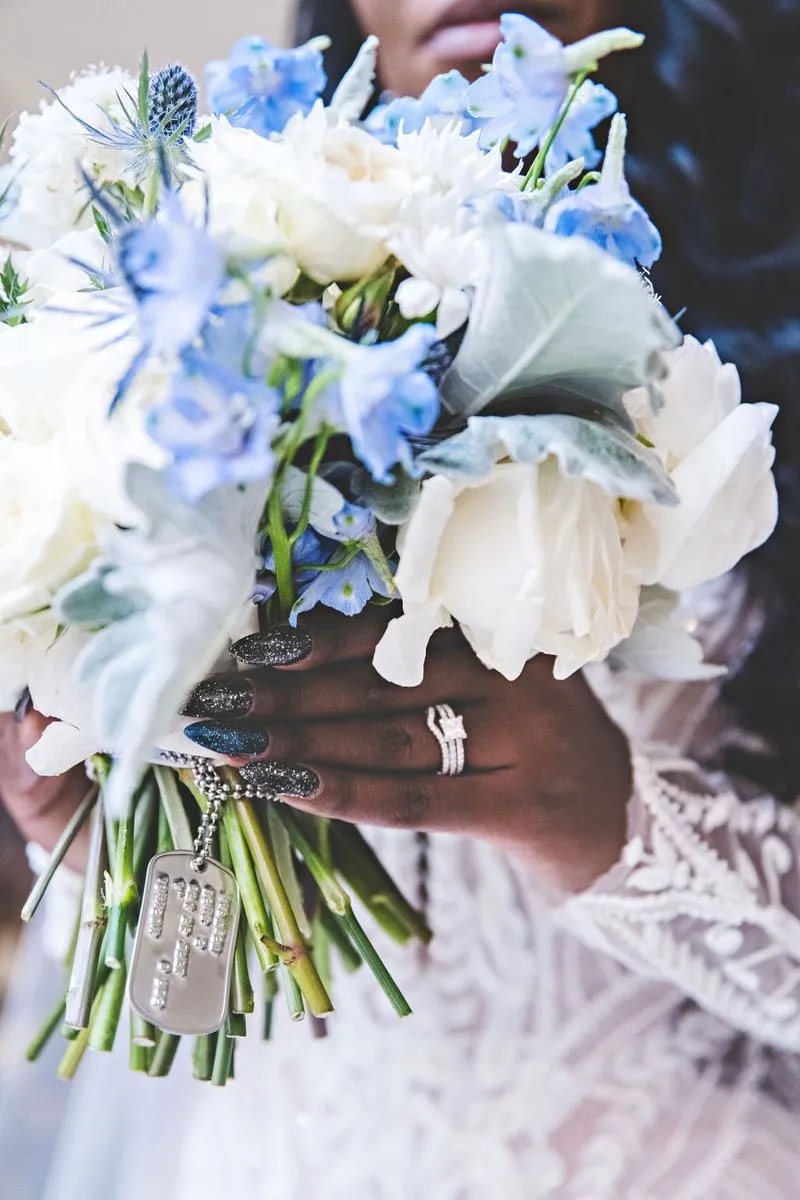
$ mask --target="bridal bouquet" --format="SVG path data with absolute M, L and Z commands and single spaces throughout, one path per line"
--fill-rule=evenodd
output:
M 327 105 L 322 40 L 288 52 L 251 38 L 207 68 L 208 117 L 200 114 L 196 81 L 181 67 L 88 70 L 19 121 L 0 180 L 0 520 L 0 706 L 32 705 L 51 720 L 28 760 L 43 775 L 87 763 L 87 794 L 27 904 L 29 917 L 82 822 L 91 822 L 91 846 L 65 992 L 30 1053 L 60 1028 L 67 1040 L 61 1072 L 71 1076 L 86 1048 L 111 1049 L 127 990 L 131 1000 L 131 1066 L 156 1076 L 169 1070 L 180 1034 L 195 1037 L 195 1075 L 224 1084 L 260 978 L 267 1016 L 279 982 L 294 1016 L 330 1012 L 332 950 L 347 968 L 366 963 L 400 1014 L 410 1011 L 354 911 L 351 893 L 387 933 L 401 941 L 431 933 L 353 826 L 313 820 L 275 802 L 282 780 L 259 790 L 187 739 L 177 716 L 189 691 L 224 658 L 231 640 L 326 606 L 354 616 L 368 605 L 396 602 L 396 613 L 375 651 L 374 670 L 401 687 L 420 683 L 430 636 L 455 621 L 482 663 L 513 680 L 536 653 L 553 655 L 558 678 L 603 659 L 673 679 L 714 673 L 677 611 L 680 592 L 722 574 L 769 535 L 776 518 L 770 433 L 774 407 L 741 404 L 736 370 L 676 329 L 645 274 L 661 252 L 660 235 L 624 179 L 626 124 L 610 91 L 590 79 L 605 54 L 635 48 L 642 39 L 620 28 L 566 47 L 523 16 L 506 15 L 493 65 L 472 85 L 455 71 L 434 80 L 419 99 L 386 97 L 365 117 L 374 89 L 376 42 L 370 38 Z M 592 131 L 610 118 L 604 156 Z

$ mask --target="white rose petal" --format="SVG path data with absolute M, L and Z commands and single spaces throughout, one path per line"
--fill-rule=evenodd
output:
M 13 192 L 14 203 L 2 228 L 7 235 L 32 248 L 46 247 L 76 228 L 92 228 L 93 218 L 82 173 L 86 172 L 97 183 L 115 182 L 123 178 L 126 168 L 126 152 L 115 146 L 102 143 L 83 128 L 75 116 L 104 131 L 111 129 L 104 113 L 124 121 L 119 95 L 136 94 L 136 80 L 120 67 L 109 70 L 90 68 L 59 91 L 62 105 L 55 100 L 42 101 L 38 112 L 22 114 L 13 136 L 10 154 L 15 172 Z
M 777 495 L 772 470 L 774 458 L 770 430 L 779 409 L 769 404 L 741 404 L 738 374 L 732 366 L 722 364 L 712 344 L 701 345 L 688 337 L 684 345 L 666 355 L 668 374 L 662 386 L 665 404 L 655 415 L 643 407 L 641 394 L 629 393 L 625 401 L 640 434 L 653 442 L 677 489 L 680 503 L 672 508 L 652 504 L 626 506 L 629 526 L 625 544 L 625 559 L 641 573 L 642 582 L 680 591 L 713 580 L 733 568 L 744 556 L 767 540 L 777 522 Z
M 540 652 L 556 656 L 555 674 L 562 678 L 590 661 L 600 660 L 633 630 L 638 608 L 639 580 L 624 562 L 617 502 L 591 482 L 562 477 L 555 463 L 547 460 L 542 466 L 502 462 L 484 479 L 468 486 L 437 475 L 424 483 L 416 507 L 399 540 L 400 561 L 396 578 L 405 614 L 391 623 L 373 659 L 379 672 L 397 683 L 414 687 L 421 679 L 427 641 L 435 629 L 455 618 L 483 663 L 513 680 L 532 656 Z
M 96 550 L 96 527 L 91 513 L 82 503 L 70 480 L 57 444 L 29 445 L 6 438 L 0 441 L 0 620 L 32 612 L 48 604 L 59 586 L 88 566 Z

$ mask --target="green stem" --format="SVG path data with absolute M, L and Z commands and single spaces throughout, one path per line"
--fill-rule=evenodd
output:
M 318 916 L 319 923 L 327 936 L 331 945 L 335 947 L 346 971 L 352 972 L 361 967 L 363 961 L 341 925 L 327 906 L 322 904 Z
M 155 1027 L 148 1021 L 135 1012 L 131 1011 L 131 1035 L 133 1042 L 137 1045 L 151 1050 L 156 1044 L 158 1035 Z
M 234 1044 L 234 1038 L 229 1036 L 227 1028 L 223 1027 L 217 1035 L 213 1066 L 210 1081 L 213 1086 L 224 1087 L 230 1078 L 233 1064 Z
M 150 1057 L 150 1051 L 153 1043 L 146 1044 L 137 1039 L 137 1032 L 136 1023 L 139 1018 L 132 1010 L 130 1016 L 130 1036 L 129 1059 L 129 1069 L 136 1072 L 147 1073 Z
M 248 937 L 245 927 L 241 927 L 238 935 L 235 956 L 231 998 L 231 1006 L 234 1013 L 252 1013 L 255 1009 L 255 996 L 249 972 L 247 957 Z
M 251 857 L 240 826 L 229 804 L 223 808 L 222 825 L 238 884 L 245 915 L 261 970 L 265 973 L 275 970 L 278 960 L 266 947 L 263 940 L 269 933 L 271 926 Z
M 285 827 L 276 815 L 274 805 L 268 805 L 266 813 L 269 842 L 278 873 L 284 886 L 301 934 L 305 941 L 311 938 L 311 926 L 305 910 L 301 886 L 297 874 L 292 844 Z
M 160 191 L 161 178 L 159 166 L 152 168 L 145 185 L 144 193 L 142 215 L 146 220 L 155 214 L 157 208 Z
M 167 1076 L 172 1066 L 181 1040 L 180 1036 L 167 1033 L 159 1030 L 157 1043 L 152 1055 L 148 1071 L 149 1077 L 154 1078 Z
M 584 69 L 577 75 L 560 114 L 539 150 L 530 169 L 526 175 L 521 186 L 521 190 L 532 189 L 538 185 L 543 173 L 547 157 L 558 135 L 582 85 L 595 68 Z
M 264 1041 L 270 1040 L 272 1029 L 274 1010 L 274 1003 L 277 993 L 277 987 L 276 972 L 265 976 L 263 980 L 263 1002 L 261 1036 Z
M 66 997 L 65 1022 L 75 1028 L 88 1028 L 95 989 L 96 976 L 106 923 L 106 913 L 102 892 L 107 862 L 107 852 L 102 798 L 99 798 L 93 810 L 90 841 L 82 901 L 80 923 Z
M 432 933 L 424 918 L 404 896 L 360 831 L 354 825 L 334 820 L 330 825 L 330 833 L 333 864 L 375 919 L 391 937 L 403 944 L 412 935 L 427 944 L 431 939 Z
M 275 574 L 279 600 L 284 616 L 288 616 L 295 602 L 292 566 L 291 546 L 284 522 L 280 489 L 276 480 L 271 489 L 267 504 L 268 530 L 275 566 Z
M 89 1045 L 91 1049 L 102 1052 L 110 1052 L 113 1048 L 124 1000 L 127 972 L 124 963 L 120 967 L 112 970 L 98 992 L 96 1000 L 93 1006 L 89 1026 Z
M 65 999 L 61 998 L 42 1024 L 27 1048 L 25 1055 L 28 1062 L 36 1061 L 47 1044 L 63 1020 L 65 1009 Z
M 193 834 L 184 807 L 175 773 L 172 769 L 162 766 L 155 766 L 153 770 L 162 806 L 168 822 L 173 846 L 178 850 L 189 851 L 193 850 Z
M 317 436 L 313 453 L 307 469 L 307 477 L 301 511 L 296 524 L 289 538 L 291 549 L 308 528 L 313 494 L 313 485 L 328 446 L 332 432 L 324 426 Z
M 56 871 L 84 824 L 96 801 L 98 793 L 97 785 L 93 785 L 71 818 L 58 840 L 45 869 L 36 881 L 21 911 L 22 922 L 28 922 L 36 911 Z
M 227 1036 L 234 1038 L 241 1038 L 247 1036 L 246 1017 L 243 1013 L 239 1013 L 231 1012 L 227 1019 Z
M 349 897 L 339 883 L 334 874 L 305 836 L 300 826 L 289 809 L 283 806 L 279 815 L 286 824 L 293 841 L 320 889 L 323 899 L 354 944 L 398 1014 L 404 1016 L 411 1012 L 410 1006 L 354 914 Z
M 58 1077 L 65 1080 L 73 1079 L 88 1046 L 89 1032 L 88 1027 L 80 1030 L 75 1037 L 67 1046 L 57 1070 Z
M 332 1011 L 331 1000 L 318 974 L 304 942 L 289 900 L 252 804 L 246 800 L 234 800 L 226 808 L 235 814 L 251 853 L 254 867 L 272 913 L 280 941 L 294 950 L 295 960 L 289 969 L 314 1015 L 321 1016 Z
M 125 962 L 125 944 L 131 909 L 138 899 L 139 893 L 134 872 L 134 809 L 118 824 L 112 879 L 112 906 L 106 939 L 105 960 L 107 966 L 117 969 Z
M 196 1080 L 206 1082 L 210 1081 L 212 1073 L 218 1034 L 212 1033 L 195 1039 L 192 1057 L 193 1065 L 193 1075 Z

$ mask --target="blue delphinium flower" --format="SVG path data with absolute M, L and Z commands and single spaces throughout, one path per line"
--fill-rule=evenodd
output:
M 374 594 L 389 598 L 395 594 L 365 553 L 360 552 L 339 570 L 328 570 L 320 572 L 312 582 L 306 587 L 293 607 L 290 619 L 293 625 L 301 613 L 309 611 L 318 604 L 334 609 L 348 616 L 355 616 L 363 610 Z
M 471 133 L 478 124 L 467 111 L 467 98 L 470 87 L 469 81 L 456 69 L 434 78 L 418 98 L 400 97 L 378 105 L 366 120 L 365 127 L 384 143 L 396 145 L 400 129 L 407 133 L 417 132 L 422 128 L 426 120 L 440 117 L 460 121 L 462 134 Z
M 624 173 L 624 163 L 627 126 L 623 115 L 619 114 L 613 120 L 600 181 L 572 192 L 553 206 L 547 216 L 546 229 L 563 236 L 582 236 L 594 242 L 610 254 L 624 262 L 649 269 L 660 256 L 662 248 L 661 235 L 644 209 L 631 195 Z
M 467 98 L 467 111 L 481 127 L 480 146 L 489 148 L 508 138 L 515 144 L 517 157 L 525 157 L 539 144 L 542 137 L 553 125 L 567 97 L 570 83 L 561 42 L 528 18 L 507 12 L 501 18 L 502 41 L 495 52 L 491 70 L 471 85 Z
M 291 549 L 292 571 L 295 590 L 299 595 L 317 576 L 321 565 L 326 565 L 339 547 L 338 541 L 321 535 L 310 526 L 302 532 L 293 544 Z M 263 602 L 271 598 L 277 590 L 277 582 L 275 572 L 275 558 L 269 538 L 264 539 L 262 568 L 259 572 L 253 598 L 258 602 Z
M 116 243 L 116 260 L 123 280 L 136 302 L 143 343 L 149 354 L 179 354 L 194 341 L 208 318 L 223 279 L 224 261 L 220 249 L 206 231 L 192 223 L 183 213 L 176 195 L 172 194 L 165 199 L 158 217 L 147 223 L 124 228 Z
M 274 47 L 261 37 L 239 39 L 227 60 L 211 62 L 206 67 L 207 90 L 214 113 L 227 115 L 232 124 L 250 129 L 263 136 L 281 132 L 290 118 L 297 113 L 307 113 L 324 90 L 326 79 L 321 50 L 314 41 L 296 49 L 287 50 Z
M 172 461 L 167 471 L 177 491 L 189 500 L 195 500 L 219 486 L 270 480 L 274 464 L 272 441 L 279 423 L 278 414 L 280 399 L 276 392 L 259 381 L 247 378 L 207 360 L 195 359 L 175 378 L 168 399 L 148 414 L 148 428 L 153 439 L 171 453 Z
M 579 89 L 545 159 L 545 170 L 549 173 L 557 171 L 569 161 L 582 158 L 586 169 L 593 169 L 600 162 L 601 153 L 596 147 L 592 133 L 597 124 L 616 113 L 618 102 L 613 93 L 602 85 L 586 80 Z
M 333 525 L 341 541 L 353 541 L 360 540 L 374 533 L 376 525 L 376 521 L 373 514 L 368 508 L 346 501 L 339 513 L 333 519 Z
M 435 329 L 430 325 L 416 324 L 395 341 L 357 347 L 358 353 L 349 360 L 336 387 L 336 404 L 357 456 L 378 483 L 393 483 L 392 467 L 399 464 L 410 474 L 418 475 L 409 438 L 421 437 L 429 433 L 435 424 L 440 408 L 438 390 L 430 376 L 420 367 L 437 339 Z

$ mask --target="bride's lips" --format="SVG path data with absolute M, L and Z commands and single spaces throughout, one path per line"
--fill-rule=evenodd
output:
M 499 20 L 489 21 L 481 21 L 447 25 L 437 28 L 426 40 L 426 48 L 441 62 L 486 62 L 490 61 L 501 38 Z
M 537 19 L 551 15 L 558 6 L 550 0 L 531 0 L 515 7 L 502 0 L 455 0 L 444 7 L 425 32 L 421 40 L 427 50 L 441 63 L 489 63 L 500 40 L 500 17 L 504 12 L 513 10 Z

